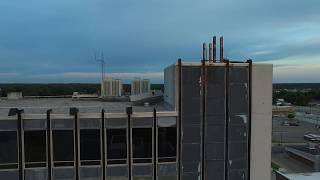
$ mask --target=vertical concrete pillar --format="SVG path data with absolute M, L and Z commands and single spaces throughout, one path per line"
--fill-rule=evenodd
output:
M 252 64 L 252 107 L 251 138 L 251 146 L 250 169 L 250 180 L 270 180 L 271 163 L 271 146 L 272 138 L 271 140 L 272 128 L 272 65 L 262 64 Z

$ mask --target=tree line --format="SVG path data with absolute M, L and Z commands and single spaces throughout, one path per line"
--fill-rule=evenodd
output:
M 5 97 L 6 97 L 8 92 L 22 92 L 24 97 L 25 96 L 55 96 L 72 95 L 74 91 L 75 92 L 79 92 L 81 94 L 92 94 L 100 92 L 100 84 L 0 84 L 1 92 L 0 96 Z M 163 90 L 163 84 L 151 84 L 151 89 Z M 123 84 L 124 93 L 125 92 L 130 92 L 131 90 L 131 85 L 129 84 Z
M 307 106 L 312 100 L 319 101 L 320 101 L 320 90 L 312 90 L 307 92 L 301 91 L 296 91 L 296 92 L 285 90 L 280 90 L 276 91 L 276 89 L 273 93 L 273 103 L 276 103 L 276 100 L 279 99 L 284 99 L 285 101 L 290 103 L 294 105 L 301 106 Z

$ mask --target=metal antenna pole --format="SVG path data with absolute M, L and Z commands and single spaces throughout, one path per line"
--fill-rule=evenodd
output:
M 101 77 L 102 75 L 101 79 L 103 83 L 104 80 L 104 56 L 102 51 L 101 56 Z
M 102 84 L 104 81 L 105 71 L 104 73 L 105 69 L 104 68 L 105 64 L 104 55 L 102 51 L 101 56 L 98 60 L 97 55 L 95 52 L 94 57 L 95 61 L 100 63 L 101 67 L 101 80 Z

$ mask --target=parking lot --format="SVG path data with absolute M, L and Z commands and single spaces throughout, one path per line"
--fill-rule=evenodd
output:
M 305 164 L 297 160 L 290 157 L 284 152 L 284 148 L 288 145 L 295 144 L 302 144 L 310 142 L 304 139 L 304 135 L 309 133 L 316 134 L 320 134 L 320 128 L 316 128 L 318 123 L 313 119 L 320 117 L 318 109 L 311 108 L 312 115 L 310 112 L 310 108 L 306 107 L 295 107 L 295 115 L 294 122 L 299 122 L 299 126 L 289 126 L 288 123 L 283 122 L 289 122 L 288 117 L 284 117 L 274 116 L 273 119 L 273 124 L 272 139 L 273 143 L 272 152 L 272 162 L 284 169 L 288 172 L 296 173 L 311 172 L 312 168 Z M 272 176 L 272 180 L 276 179 L 275 178 L 274 173 Z
M 303 143 L 307 142 L 303 137 L 306 133 L 320 134 L 320 128 L 316 128 L 315 124 L 314 124 L 300 120 L 296 118 L 299 122 L 299 126 L 287 126 L 283 125 L 284 120 L 285 121 L 289 121 L 287 117 L 274 117 L 273 120 L 273 131 L 272 136 L 273 143 L 280 143 L 278 144 L 285 143 Z

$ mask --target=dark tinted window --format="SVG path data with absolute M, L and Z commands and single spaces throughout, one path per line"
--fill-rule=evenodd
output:
M 108 164 L 122 164 L 126 163 L 127 153 L 127 136 L 126 129 L 107 129 L 107 154 Z
M 54 165 L 57 166 L 66 166 L 68 165 L 72 166 L 73 165 L 74 157 L 74 138 L 73 131 L 71 130 L 55 130 L 52 132 L 53 148 L 53 157 Z
M 101 153 L 100 148 L 101 148 L 100 144 L 100 130 L 82 129 L 84 130 L 80 130 L 80 160 L 84 162 L 81 162 L 82 165 L 93 165 L 100 164 L 101 157 Z
M 133 153 L 134 163 L 151 163 L 152 161 L 152 129 L 150 128 L 134 128 L 133 130 L 132 128 L 133 151 Z
M 13 168 L 17 168 L 18 158 L 18 153 L 17 136 L 17 132 L 15 131 L 0 131 L 0 169 Z M 8 166 L 9 163 L 16 163 L 16 164 L 12 166 Z
M 165 162 L 176 161 L 177 134 L 176 127 L 159 127 L 158 130 L 158 152 L 159 162 Z
M 27 167 L 41 167 L 46 166 L 46 132 L 44 131 L 25 131 L 24 134 L 25 157 L 26 168 Z

